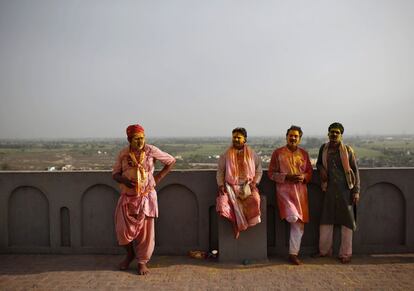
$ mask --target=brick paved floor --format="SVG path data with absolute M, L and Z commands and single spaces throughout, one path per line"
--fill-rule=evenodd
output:
M 0 290 L 118 290 L 283 290 L 414 290 L 414 254 L 397 255 L 354 256 L 352 263 L 348 265 L 343 265 L 333 258 L 317 258 L 303 257 L 305 264 L 301 266 L 295 266 L 288 264 L 284 258 L 276 257 L 265 263 L 248 265 L 222 264 L 212 261 L 191 259 L 186 257 L 171 257 L 157 256 L 153 258 L 150 264 L 150 276 L 139 276 L 135 274 L 136 263 L 132 264 L 130 270 L 122 272 L 117 270 L 116 266 L 123 257 L 115 255 L 0 255 Z

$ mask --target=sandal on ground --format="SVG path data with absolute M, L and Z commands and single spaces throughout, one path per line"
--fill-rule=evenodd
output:
M 289 260 L 292 264 L 296 265 L 300 265 L 303 264 L 302 261 L 300 261 L 297 255 L 290 254 L 289 256 Z

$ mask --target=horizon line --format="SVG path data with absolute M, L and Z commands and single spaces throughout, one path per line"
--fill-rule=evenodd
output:
M 28 138 L 14 137 L 12 138 L 0 138 L 0 140 L 89 140 L 93 139 L 97 140 L 101 139 L 126 139 L 126 137 L 38 137 Z M 186 138 L 190 139 L 195 138 L 227 138 L 231 137 L 227 135 L 205 136 L 165 136 L 159 135 L 161 136 L 146 136 L 147 139 L 168 139 L 166 138 L 175 139 L 181 139 Z M 407 136 L 414 137 L 414 133 L 407 133 L 403 134 L 346 134 L 344 138 L 351 137 L 405 137 Z M 248 135 L 248 138 L 285 138 L 285 135 Z M 312 138 L 325 138 L 327 135 L 304 135 L 303 139 L 308 137 Z

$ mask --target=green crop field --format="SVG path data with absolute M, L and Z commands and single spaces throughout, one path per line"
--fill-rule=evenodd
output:
M 26 140 L 0 140 L 0 170 L 47 170 L 52 168 L 58 170 L 64 169 L 75 170 L 110 170 L 118 153 L 128 142 L 124 139 L 95 139 L 74 140 L 38 140 L 34 141 Z M 368 137 L 350 137 L 344 141 L 354 148 L 360 167 L 414 167 L 414 136 L 382 137 Z M 176 169 L 215 169 L 218 155 L 222 154 L 230 144 L 231 138 L 149 138 L 148 143 L 153 144 L 177 158 Z M 285 137 L 249 137 L 248 141 L 250 145 L 262 158 L 264 168 L 266 168 L 273 150 L 285 144 Z M 311 158 L 316 159 L 320 145 L 326 141 L 325 137 L 310 137 L 302 139 L 302 145 L 309 153 Z

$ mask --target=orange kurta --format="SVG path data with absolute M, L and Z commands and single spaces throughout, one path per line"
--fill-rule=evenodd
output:
M 304 223 L 309 222 L 308 196 L 306 183 L 310 182 L 312 175 L 312 168 L 308 153 L 303 149 L 298 147 L 294 152 L 291 151 L 285 146 L 275 150 L 270 161 L 268 175 L 270 179 L 276 182 L 276 196 L 281 219 L 285 219 L 290 216 L 295 216 Z M 285 180 L 287 174 L 304 174 L 304 183 L 292 183 Z

